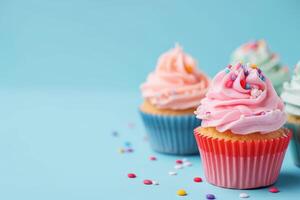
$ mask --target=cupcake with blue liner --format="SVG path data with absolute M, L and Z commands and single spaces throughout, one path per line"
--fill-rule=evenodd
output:
M 295 164 L 300 167 L 300 61 L 299 61 L 294 70 L 294 74 L 291 81 L 289 82 L 285 82 L 283 86 L 283 92 L 281 96 L 286 106 L 285 105 L 285 110 L 288 116 L 287 119 L 286 127 L 290 129 L 293 134 L 292 140 L 291 143 L 291 148 L 292 154 L 294 161 Z
M 147 132 L 151 146 L 154 150 L 163 153 L 182 155 L 196 154 L 198 152 L 196 143 L 193 134 L 194 128 L 200 125 L 200 121 L 195 118 L 194 113 L 195 110 L 204 96 L 209 85 L 209 79 L 205 74 L 198 70 L 196 62 L 190 55 L 186 54 L 180 46 L 176 45 L 174 48 L 165 53 L 159 58 L 155 71 L 150 73 L 145 83 L 141 84 L 141 90 L 144 100 L 139 110 Z
M 234 65 L 241 62 L 244 63 L 254 63 L 260 66 L 261 69 L 271 81 L 275 90 L 276 90 L 277 94 L 281 94 L 282 90 L 282 86 L 284 82 L 289 80 L 289 72 L 288 67 L 281 64 L 280 59 L 278 54 L 271 52 L 265 40 L 259 40 L 255 41 L 251 41 L 242 45 L 235 50 L 232 55 L 231 62 Z

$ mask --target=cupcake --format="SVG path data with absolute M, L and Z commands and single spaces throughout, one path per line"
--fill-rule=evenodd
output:
M 274 89 L 271 82 L 255 64 L 249 65 L 238 64 L 234 66 L 229 65 L 226 69 L 218 73 L 212 81 L 210 88 L 195 113 L 200 120 L 202 120 L 201 126 L 195 129 L 195 135 L 202 160 L 205 175 L 208 182 L 220 187 L 241 189 L 256 188 L 270 185 L 275 182 L 279 174 L 282 163 L 291 135 L 288 130 L 282 127 L 286 120 L 286 116 L 284 112 L 284 105 Z
M 197 69 L 196 61 L 189 55 L 188 56 L 178 44 L 176 47 L 163 54 L 159 59 L 156 68 L 154 72 L 150 73 L 145 83 L 141 84 L 141 90 L 144 101 L 140 107 L 140 111 L 149 139 L 152 148 L 156 151 L 163 153 L 182 155 L 187 154 L 193 154 L 198 153 L 197 146 L 193 136 L 193 131 L 200 123 L 193 114 L 206 92 L 209 85 L 209 78 Z
M 288 116 L 287 119 L 286 127 L 288 127 L 291 131 L 293 135 L 291 143 L 291 149 L 294 161 L 295 164 L 300 167 L 300 61 L 299 61 L 295 68 L 294 73 L 294 74 L 291 81 L 289 82 L 285 82 L 283 88 L 283 92 L 281 96 L 286 105 L 285 110 Z
M 279 57 L 277 54 L 270 52 L 266 42 L 263 40 L 257 40 L 259 41 L 254 41 L 246 43 L 236 49 L 232 55 L 231 63 L 234 65 L 240 62 L 247 63 L 247 62 L 254 63 L 260 66 L 261 70 L 263 70 L 266 75 L 271 81 L 277 93 L 280 94 L 282 90 L 282 86 L 283 82 L 289 80 L 289 72 L 288 67 L 282 67 Z

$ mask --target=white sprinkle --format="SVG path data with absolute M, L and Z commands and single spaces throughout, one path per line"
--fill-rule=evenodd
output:
M 248 198 L 250 196 L 246 193 L 240 193 L 239 197 L 242 198 Z
M 159 182 L 155 180 L 152 180 L 152 184 L 155 185 L 159 185 Z
M 183 167 L 183 165 L 179 164 L 177 165 L 176 166 L 175 164 L 174 169 L 182 169 Z
M 188 167 L 192 166 L 192 163 L 188 161 L 186 162 L 185 162 L 182 164 L 186 167 Z
M 172 171 L 171 170 L 168 174 L 172 176 L 178 175 L 177 174 L 177 172 Z

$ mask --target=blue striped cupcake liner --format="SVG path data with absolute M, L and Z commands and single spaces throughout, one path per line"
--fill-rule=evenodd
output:
M 292 137 L 290 145 L 290 150 L 292 154 L 293 160 L 296 166 L 300 167 L 300 124 L 291 123 L 287 122 L 285 125 L 285 127 L 291 130 L 293 136 Z
M 158 152 L 162 153 L 180 155 L 186 155 L 199 154 L 196 142 L 194 137 L 193 132 L 196 127 L 200 126 L 201 123 L 202 122 L 193 115 L 180 115 L 176 116 L 168 115 L 156 115 L 147 113 L 140 111 L 140 113 L 146 129 L 152 149 Z

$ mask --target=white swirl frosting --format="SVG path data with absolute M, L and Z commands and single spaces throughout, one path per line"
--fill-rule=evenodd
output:
M 285 108 L 287 113 L 290 114 L 298 116 L 300 116 L 300 60 L 295 67 L 294 72 L 294 74 L 291 81 L 289 82 L 285 82 L 283 86 L 283 92 L 281 96 L 286 105 Z

